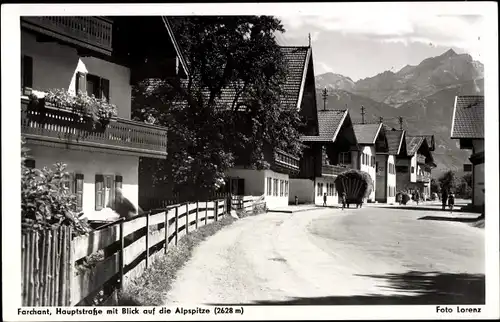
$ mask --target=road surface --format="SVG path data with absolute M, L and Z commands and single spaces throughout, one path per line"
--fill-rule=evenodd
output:
M 279 305 L 296 304 L 304 305 L 339 304 L 484 304 L 484 275 L 485 265 L 484 242 L 484 230 L 472 227 L 466 223 L 443 220 L 435 220 L 450 214 L 432 210 L 402 210 L 394 208 L 365 207 L 342 211 L 338 209 L 317 210 L 292 214 L 270 213 L 240 220 L 209 238 L 196 248 L 191 259 L 179 273 L 166 300 L 166 305 L 183 304 L 275 304 Z

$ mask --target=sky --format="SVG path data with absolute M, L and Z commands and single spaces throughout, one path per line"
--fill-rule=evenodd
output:
M 356 81 L 360 79 L 373 76 L 386 70 L 397 71 L 408 64 L 416 65 L 426 58 L 440 55 L 451 48 L 458 53 L 468 53 L 476 60 L 481 61 L 482 44 L 481 36 L 484 32 L 484 19 L 481 15 L 448 14 L 430 14 L 424 11 L 412 10 L 396 13 L 389 11 L 372 12 L 367 10 L 353 11 L 335 15 L 298 15 L 278 16 L 287 32 L 276 34 L 279 45 L 308 45 L 308 34 L 310 34 L 314 60 L 315 75 L 332 72 L 347 76 Z

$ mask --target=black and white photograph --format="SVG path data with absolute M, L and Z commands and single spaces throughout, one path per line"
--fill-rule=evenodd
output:
M 499 318 L 498 117 L 498 23 L 496 2 L 383 2 L 377 3 L 303 3 L 107 4 L 2 5 L 2 212 L 4 319 L 16 321 L 154 320 L 279 319 L 459 319 Z M 20 113 L 7 113 L 20 104 Z

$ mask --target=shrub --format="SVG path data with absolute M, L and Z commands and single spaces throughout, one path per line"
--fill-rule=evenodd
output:
M 60 163 L 56 163 L 52 169 L 45 167 L 42 169 L 27 168 L 23 163 L 27 156 L 27 150 L 22 140 L 21 189 L 21 213 L 22 229 L 31 230 L 37 230 L 64 225 L 73 226 L 75 235 L 86 234 L 91 230 L 87 222 L 79 219 L 76 215 L 76 196 L 70 193 L 67 184 L 68 173 L 65 170 L 67 165 Z

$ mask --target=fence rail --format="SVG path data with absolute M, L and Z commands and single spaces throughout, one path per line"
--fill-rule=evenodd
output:
M 114 283 L 124 287 L 132 280 L 142 274 L 160 254 L 166 254 L 169 247 L 178 243 L 181 238 L 201 227 L 216 221 L 229 214 L 230 208 L 225 199 L 219 200 L 178 204 L 156 212 L 150 211 L 143 215 L 127 220 L 121 220 L 89 234 L 71 239 L 71 228 L 63 228 L 54 230 L 22 232 L 22 272 L 23 306 L 62 306 L 87 305 L 87 299 L 93 296 L 109 283 Z M 254 206 L 265 205 L 264 201 L 249 196 L 234 199 L 240 209 L 250 210 Z

